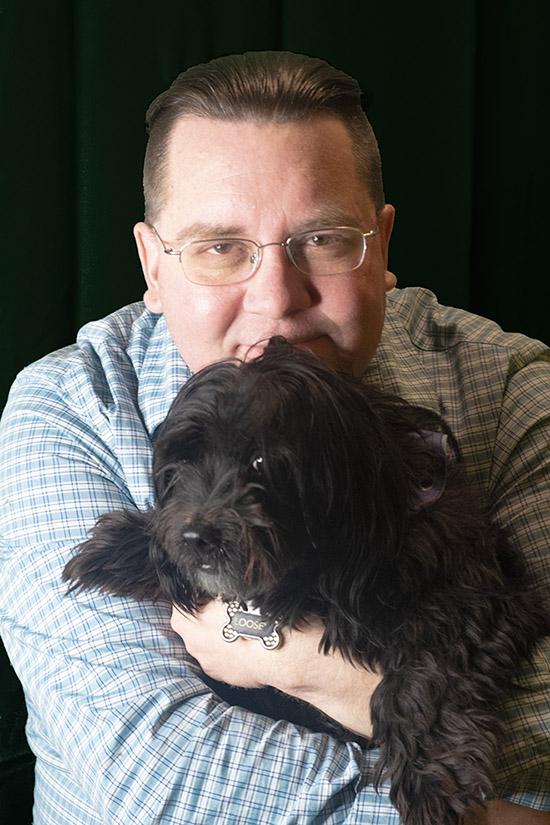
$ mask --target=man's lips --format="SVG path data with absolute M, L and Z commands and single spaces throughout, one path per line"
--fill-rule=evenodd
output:
M 319 335 L 304 339 L 294 340 L 290 338 L 285 338 L 294 348 L 303 350 L 316 351 L 316 345 L 327 337 L 323 335 Z M 266 338 L 253 345 L 247 347 L 243 344 L 239 349 L 244 355 L 244 360 L 250 360 L 261 355 L 264 351 L 270 338 Z

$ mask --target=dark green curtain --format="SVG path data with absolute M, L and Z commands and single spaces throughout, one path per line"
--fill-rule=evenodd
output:
M 504 327 L 550 341 L 546 230 L 549 183 L 547 116 L 548 80 L 547 0 L 525 0 L 519 5 L 508 0 L 394 0 L 387 2 L 344 0 L 331 4 L 317 0 L 212 0 L 208 3 L 173 0 L 0 0 L 0 104 L 2 116 L 0 163 L 1 292 L 0 311 L 0 405 L 17 370 L 50 350 L 72 342 L 79 325 L 142 296 L 141 276 L 131 233 L 133 223 L 142 218 L 141 165 L 145 143 L 144 112 L 149 102 L 184 68 L 223 53 L 262 49 L 288 49 L 320 56 L 357 77 L 370 103 L 369 114 L 381 145 L 387 198 L 398 210 L 390 261 L 401 285 L 421 284 L 433 289 L 441 300 L 494 318 Z M 11 704 L 0 716 L 0 742 L 8 742 L 1 726 L 13 736 L 15 713 Z M 16 759 L 25 759 L 24 740 L 11 738 L 8 749 Z M 13 682 L 6 662 L 0 688 L 11 702 Z M 12 797 L 18 793 L 11 779 L 4 783 Z M 21 785 L 21 805 L 26 805 L 26 785 Z
M 550 340 L 547 306 L 550 295 L 543 243 L 548 216 L 546 205 L 549 180 L 547 117 L 548 80 L 546 0 L 525 0 L 520 7 L 508 0 L 393 1 L 389 3 L 347 0 L 329 5 L 315 0 L 241 0 L 237 3 L 160 0 L 154 4 L 138 0 L 0 0 L 0 102 L 2 115 L 1 158 L 2 299 L 0 306 L 0 405 L 16 371 L 31 360 L 72 340 L 79 325 L 141 296 L 141 277 L 131 234 L 132 224 L 142 216 L 141 165 L 145 141 L 143 122 L 146 106 L 183 68 L 219 54 L 249 49 L 284 48 L 321 56 L 356 76 L 370 101 L 370 116 L 382 147 L 387 197 L 398 209 L 390 262 L 402 285 L 422 284 L 434 289 L 442 301 L 489 315 L 507 328 Z

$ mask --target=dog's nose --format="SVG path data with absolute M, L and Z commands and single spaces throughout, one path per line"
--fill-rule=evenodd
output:
M 213 557 L 218 556 L 221 551 L 220 543 L 214 539 L 205 536 L 195 530 L 188 530 L 183 533 L 183 537 L 188 546 L 198 555 L 201 562 L 201 567 L 209 569 L 212 565 Z

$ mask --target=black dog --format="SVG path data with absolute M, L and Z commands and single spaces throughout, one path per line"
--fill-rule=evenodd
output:
M 309 354 L 295 351 L 281 339 L 273 339 L 261 357 L 248 363 L 222 362 L 202 370 L 182 388 L 157 436 L 153 464 L 156 504 L 147 512 L 118 512 L 104 515 L 63 573 L 74 589 L 93 588 L 138 599 L 165 598 L 192 612 L 203 601 L 219 596 L 240 610 L 240 625 L 261 625 L 269 618 L 291 627 L 310 616 L 324 622 L 323 650 L 337 649 L 368 668 L 381 670 L 383 677 L 372 698 L 373 743 L 381 747 L 375 782 L 391 778 L 391 798 L 406 825 L 453 825 L 488 791 L 501 728 L 494 709 L 522 660 L 530 657 L 537 638 L 550 627 L 531 592 L 522 562 L 496 527 L 491 526 L 463 481 L 459 463 L 443 458 L 444 425 L 437 415 L 380 393 L 361 382 L 333 371 Z M 276 645 L 277 630 L 272 621 L 263 635 L 265 645 Z M 239 633 L 238 624 L 227 623 L 228 639 Z M 261 615 L 247 614 L 246 608 L 259 608 Z

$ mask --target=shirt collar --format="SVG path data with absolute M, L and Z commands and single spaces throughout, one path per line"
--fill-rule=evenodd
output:
M 433 377 L 426 368 L 425 358 L 426 353 L 419 350 L 412 342 L 402 318 L 395 313 L 390 300 L 388 304 L 382 336 L 374 358 L 365 373 L 365 379 L 386 392 L 398 395 L 413 405 L 429 409 L 437 414 L 442 415 L 440 401 L 434 383 Z
M 143 346 L 143 338 L 140 334 L 141 330 L 137 329 L 134 339 L 128 350 L 134 364 L 138 378 L 138 403 L 146 427 L 151 437 L 158 426 L 164 419 L 172 402 L 179 390 L 193 373 L 184 361 L 175 346 L 167 327 L 164 315 L 156 315 L 146 311 L 142 317 L 147 325 L 149 334 L 146 347 Z
M 157 315 L 146 311 L 137 323 L 128 353 L 134 364 L 138 378 L 138 401 L 145 425 L 151 437 L 164 419 L 175 396 L 192 373 L 176 348 L 167 327 L 164 315 Z M 424 358 L 409 336 L 406 323 L 394 310 L 389 299 L 382 336 L 375 356 L 365 374 L 365 379 L 386 392 L 401 396 L 411 404 L 427 408 L 438 414 L 442 414 L 439 398 L 435 390 L 433 378 L 426 368 Z M 144 334 L 148 340 L 144 347 Z

